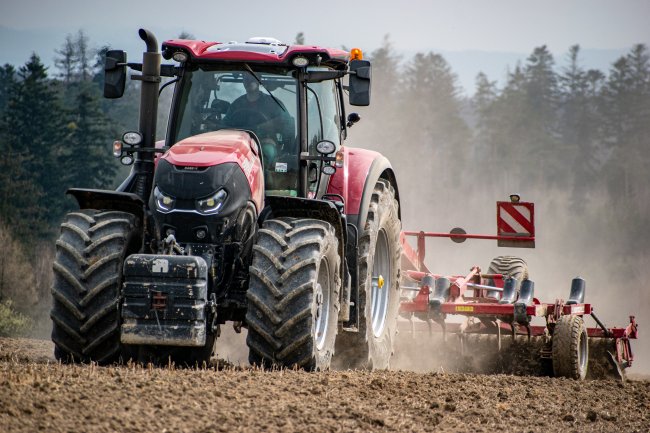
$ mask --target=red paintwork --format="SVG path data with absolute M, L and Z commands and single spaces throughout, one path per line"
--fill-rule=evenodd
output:
M 403 234 L 406 236 L 418 236 L 421 234 L 425 237 L 444 237 L 452 239 L 454 238 L 459 239 L 472 239 L 495 240 L 505 240 L 525 242 L 526 241 L 534 241 L 536 237 L 532 237 L 517 236 L 517 237 L 502 235 L 504 236 L 494 235 L 466 234 L 457 234 L 447 233 L 429 232 L 404 231 Z
M 232 50 L 216 51 L 205 51 L 211 47 L 222 43 L 216 42 L 212 42 L 176 39 L 163 42 L 163 47 L 173 47 L 184 48 L 195 60 L 226 61 L 248 61 L 270 63 L 285 63 L 295 55 L 300 54 L 306 55 L 315 54 L 320 54 L 324 61 L 333 61 L 336 63 L 347 63 L 349 56 L 349 52 L 338 49 L 326 48 L 315 46 L 296 45 L 290 46 L 285 51 L 280 54 L 269 54 L 243 50 L 239 51 Z
M 167 46 L 184 48 L 194 57 L 198 57 L 208 48 L 214 45 L 220 44 L 220 42 L 210 42 L 194 40 L 178 39 L 171 39 L 173 40 L 168 40 L 163 43 L 163 47 Z
M 351 215 L 358 215 L 360 212 L 360 205 L 367 176 L 372 162 L 382 155 L 377 152 L 364 149 L 352 148 L 343 147 L 341 149 L 344 153 L 343 163 L 344 165 L 343 169 L 338 169 L 335 174 L 331 176 L 327 192 L 330 194 L 338 194 L 342 196 L 345 204 L 344 213 Z
M 161 157 L 174 165 L 183 166 L 206 167 L 224 163 L 237 163 L 247 177 L 251 191 L 252 198 L 259 212 L 264 206 L 264 192 L 263 173 L 258 159 L 255 155 L 257 147 L 254 141 L 248 133 L 234 130 L 220 130 L 190 137 L 177 143 Z

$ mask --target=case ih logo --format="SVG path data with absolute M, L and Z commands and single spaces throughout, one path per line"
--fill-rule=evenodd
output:
M 534 238 L 535 234 L 534 223 L 534 204 L 527 202 L 520 202 L 516 203 L 508 202 L 497 202 L 497 227 L 499 236 L 526 237 Z M 518 241 L 514 242 L 507 240 L 499 240 L 499 246 L 523 247 L 534 247 L 534 240 L 527 242 Z

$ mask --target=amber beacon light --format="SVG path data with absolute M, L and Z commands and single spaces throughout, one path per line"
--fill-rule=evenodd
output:
M 350 52 L 350 60 L 362 60 L 363 58 L 363 53 L 361 49 L 357 48 L 353 48 Z

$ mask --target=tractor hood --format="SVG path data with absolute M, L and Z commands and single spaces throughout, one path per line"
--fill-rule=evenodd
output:
M 190 137 L 175 144 L 161 158 L 173 166 L 186 171 L 200 170 L 218 165 L 232 163 L 237 164 L 246 177 L 250 187 L 252 198 L 259 210 L 263 205 L 263 174 L 261 162 L 258 155 L 259 149 L 256 142 L 247 132 L 238 130 L 220 130 Z
M 252 161 L 249 163 L 245 162 L 252 159 L 257 159 L 258 147 L 254 139 L 247 132 L 236 130 L 220 130 L 189 137 L 175 144 L 163 158 L 173 165 L 180 166 L 206 167 L 227 162 L 237 162 L 243 168 L 247 165 L 252 165 Z

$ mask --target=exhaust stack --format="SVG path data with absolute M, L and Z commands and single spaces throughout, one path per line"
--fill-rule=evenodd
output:
M 143 53 L 142 75 L 132 78 L 142 81 L 139 122 L 139 129 L 143 137 L 142 147 L 151 148 L 155 146 L 158 104 L 158 95 L 160 83 L 161 54 L 158 50 L 158 43 L 156 37 L 149 31 L 145 29 L 139 29 L 139 37 L 146 43 L 147 51 Z M 154 152 L 137 152 L 134 167 L 134 171 L 137 177 L 135 191 L 146 203 L 151 192 L 154 170 Z

